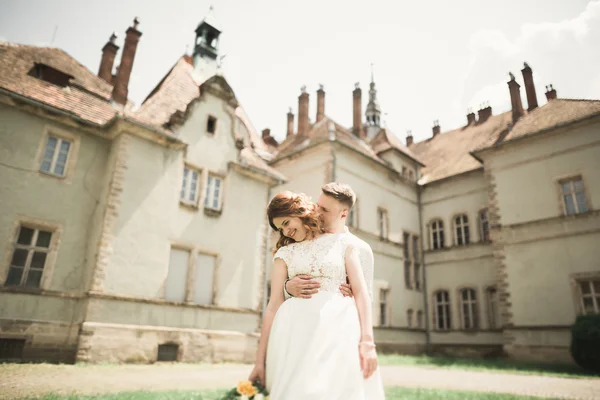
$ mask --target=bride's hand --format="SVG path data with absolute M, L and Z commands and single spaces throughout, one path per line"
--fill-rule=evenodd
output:
M 361 368 L 365 379 L 369 378 L 374 372 L 376 370 L 378 363 L 377 355 L 374 343 L 364 342 L 359 343 L 359 352 L 361 364 Z
M 255 366 L 250 375 L 249 376 L 248 380 L 251 382 L 260 381 L 261 385 L 266 386 L 265 373 L 265 367 L 260 365 L 255 365 Z

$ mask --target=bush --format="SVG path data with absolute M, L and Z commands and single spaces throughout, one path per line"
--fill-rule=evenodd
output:
M 600 315 L 586 315 L 578 317 L 571 329 L 572 334 L 570 351 L 573 358 L 578 365 L 585 369 L 596 373 L 600 373 Z

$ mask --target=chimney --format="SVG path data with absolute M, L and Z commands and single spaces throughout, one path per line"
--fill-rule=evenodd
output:
M 113 100 L 117 103 L 125 106 L 128 98 L 128 86 L 138 43 L 142 33 L 137 30 L 139 23 L 137 16 L 134 20 L 133 26 L 128 28 L 126 35 L 122 56 L 112 93 Z
M 546 87 L 546 91 L 545 96 L 546 94 L 547 101 L 549 101 L 553 100 L 557 98 L 557 93 L 552 84 L 551 84 L 547 86 Z
M 323 87 L 324 86 L 320 84 L 319 90 L 317 92 L 317 110 L 316 121 L 318 122 L 322 120 L 324 118 L 325 114 L 325 92 Z
M 410 131 L 407 131 L 406 141 L 406 145 L 407 147 L 413 144 L 413 138 L 412 131 L 408 130 Z
M 439 134 L 441 129 L 439 124 L 439 120 L 434 120 L 434 125 L 432 129 L 433 135 L 434 137 Z
M 353 92 L 353 132 L 355 136 L 359 137 L 359 138 L 363 136 L 362 115 L 361 106 L 362 108 L 362 92 L 359 86 L 359 82 L 355 83 L 355 88 Z
M 270 137 L 270 129 L 268 128 L 266 128 L 262 130 L 262 136 L 263 140 L 264 140 Z
M 481 107 L 479 111 L 478 109 L 478 121 L 479 123 L 483 123 L 487 121 L 492 115 L 492 109 L 489 103 L 485 102 L 481 104 Z
M 298 135 L 302 135 L 307 133 L 309 126 L 309 118 L 308 114 L 309 104 L 309 95 L 306 91 L 306 86 L 302 86 L 301 90 L 301 94 L 298 99 L 299 99 L 298 106 L 298 124 L 297 131 Z
M 512 110 L 512 121 L 514 125 L 524 114 L 520 93 L 520 85 L 517 83 L 513 74 L 509 72 L 510 80 L 508 83 L 511 100 Z
M 476 121 L 476 116 L 474 112 L 470 108 L 466 111 L 468 111 L 467 118 L 467 125 L 471 125 L 475 123 Z
M 538 107 L 537 97 L 536 95 L 534 82 L 531 68 L 525 61 L 522 71 L 525 87 L 528 105 L 528 111 L 532 111 L 534 109 Z
M 99 77 L 108 83 L 112 85 L 112 73 L 114 62 L 114 60 L 119 48 L 115 43 L 117 37 L 116 33 L 113 33 L 108 41 L 105 45 L 102 50 L 102 56 L 98 74 Z
M 287 114 L 287 133 L 286 137 L 288 137 L 294 134 L 294 115 L 292 112 L 291 106 Z

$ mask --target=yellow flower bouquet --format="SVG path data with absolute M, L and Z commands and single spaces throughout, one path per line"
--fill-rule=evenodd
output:
M 235 388 L 232 389 L 228 392 L 225 395 L 221 400 L 268 400 L 269 398 L 268 391 L 258 381 L 254 382 L 248 381 L 240 381 Z

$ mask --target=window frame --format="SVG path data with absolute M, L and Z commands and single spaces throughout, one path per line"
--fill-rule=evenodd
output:
M 382 327 L 386 327 L 390 326 L 390 318 L 389 320 L 390 314 L 389 309 L 390 303 L 389 299 L 390 291 L 389 287 L 378 287 L 378 306 L 379 311 L 378 326 Z M 385 293 L 385 302 L 382 301 L 382 293 Z M 384 313 L 381 312 L 384 311 Z
M 582 289 L 582 283 L 584 282 L 589 284 L 593 282 L 600 282 L 600 272 L 591 272 L 589 273 L 583 273 L 575 274 L 572 278 L 574 287 L 576 310 L 577 315 L 587 315 L 600 314 L 600 290 L 596 291 L 593 284 L 590 287 L 590 295 L 588 296 L 584 295 Z M 594 309 L 594 313 L 586 313 L 584 302 L 584 297 L 591 297 Z
M 491 285 L 484 288 L 487 316 L 488 329 L 493 330 L 500 329 L 502 324 L 501 323 L 499 310 L 499 292 L 497 286 Z M 495 292 L 495 298 L 492 298 L 491 293 L 492 291 Z
M 378 235 L 381 240 L 388 240 L 390 227 L 389 226 L 389 215 L 388 210 L 382 207 L 378 207 L 377 210 Z
M 470 219 L 467 212 L 461 212 L 453 215 L 452 220 L 452 227 L 453 233 L 454 245 L 462 247 L 471 245 L 471 241 L 472 233 L 470 227 Z M 459 228 L 461 233 L 463 242 L 461 245 L 459 242 Z M 457 223 L 457 219 L 461 217 L 461 222 L 459 226 Z M 466 222 L 463 220 L 466 219 Z
M 478 218 L 479 234 L 480 238 L 480 242 L 487 243 L 491 242 L 491 238 L 489 214 L 488 207 L 483 208 L 479 209 L 477 214 Z M 487 227 L 487 230 L 483 228 L 485 223 Z M 482 217 L 482 215 L 485 215 L 485 221 Z M 487 238 L 486 235 L 486 231 L 487 233 Z
M 446 246 L 446 238 L 444 225 L 445 225 L 443 218 L 435 217 L 430 220 L 428 224 L 429 230 L 430 250 L 443 250 Z M 435 247 L 434 242 L 435 244 L 434 238 L 436 234 L 437 236 L 438 247 Z M 438 226 L 435 230 L 433 226 L 434 223 L 438 223 Z
M 573 174 L 555 179 L 559 198 L 559 202 L 561 211 L 561 215 L 568 217 L 571 216 L 575 216 L 588 213 L 593 210 L 586 184 L 582 174 Z M 568 213 L 567 206 L 562 188 L 564 183 L 571 183 L 571 187 L 573 191 L 569 193 L 572 197 L 575 208 L 575 212 L 571 214 Z M 574 187 L 574 182 L 580 180 L 582 184 L 582 190 L 587 210 L 583 211 L 579 211 L 579 205 L 577 201 L 575 188 Z
M 479 315 L 478 292 L 477 288 L 474 286 L 465 286 L 458 288 L 458 303 L 461 329 L 467 331 L 475 331 L 481 329 L 481 323 Z M 471 320 L 470 326 L 467 326 L 465 317 L 466 317 L 464 308 L 465 304 L 469 306 L 470 322 Z M 470 299 L 463 299 L 463 292 L 472 293 L 474 297 Z
M 206 176 L 202 199 L 202 205 L 205 211 L 216 213 L 221 213 L 223 208 L 224 201 L 225 187 L 226 178 L 222 175 L 214 172 L 208 171 Z M 216 208 L 208 205 L 209 199 L 214 203 L 214 187 L 211 188 L 210 182 L 210 178 L 216 179 L 220 180 L 219 194 L 218 201 L 218 207 Z M 211 195 L 209 198 L 209 189 Z
M 200 247 L 178 242 L 171 242 L 168 250 L 166 266 L 166 273 L 164 276 L 159 296 L 160 299 L 169 303 L 178 303 L 178 302 L 165 299 L 165 286 L 169 271 L 169 262 L 172 249 L 180 250 L 189 252 L 188 262 L 186 269 L 186 277 L 184 303 L 205 306 L 211 306 L 218 305 L 216 301 L 219 293 L 218 288 L 221 259 L 220 254 Z M 195 269 L 196 261 L 199 255 L 214 256 L 215 260 L 212 287 L 211 304 L 195 303 L 194 298 Z
M 56 179 L 67 184 L 71 184 L 73 179 L 81 143 L 81 139 L 80 135 L 49 125 L 47 125 L 43 128 L 41 137 L 33 164 L 32 169 L 37 171 L 40 175 L 44 177 Z M 52 172 L 52 166 L 60 151 L 60 145 L 61 141 L 65 141 L 70 142 L 70 146 L 65 163 L 64 175 L 59 175 Z M 43 171 L 42 167 L 48 142 L 50 137 L 54 137 L 60 140 L 53 155 L 53 161 L 50 171 Z
M 190 163 L 186 162 L 183 167 L 181 179 L 181 184 L 179 200 L 180 205 L 191 207 L 195 209 L 199 209 L 199 203 L 202 197 L 202 194 L 205 189 L 205 183 L 203 177 L 203 169 Z M 188 200 L 189 192 L 191 185 L 191 181 L 188 180 L 185 190 L 184 197 L 182 200 L 181 196 L 181 192 L 184 191 L 183 184 L 185 177 L 185 171 L 186 169 L 192 172 L 196 172 L 198 175 L 196 187 L 196 195 L 194 200 Z
M 452 330 L 452 303 L 451 294 L 450 290 L 441 288 L 443 289 L 437 289 L 432 292 L 433 302 L 432 300 L 433 308 L 432 316 L 433 318 L 433 330 L 440 332 L 446 332 Z M 447 327 L 440 327 L 438 324 L 439 321 L 438 316 L 438 307 L 441 305 L 445 306 L 445 308 L 447 315 L 445 319 L 447 323 Z M 437 297 L 437 293 L 446 293 L 447 297 L 446 303 L 439 303 Z
M 0 269 L 0 287 L 5 287 L 17 291 L 35 291 L 48 290 L 51 285 L 63 231 L 62 225 L 35 218 L 19 215 L 14 222 L 6 249 L 4 259 Z M 52 235 L 48 249 L 46 258 L 38 287 L 26 287 L 22 285 L 12 285 L 6 286 L 6 282 L 8 275 L 14 252 L 19 247 L 24 246 L 17 243 L 18 237 L 22 226 L 31 229 L 49 231 Z M 28 249 L 27 261 L 32 259 Z

